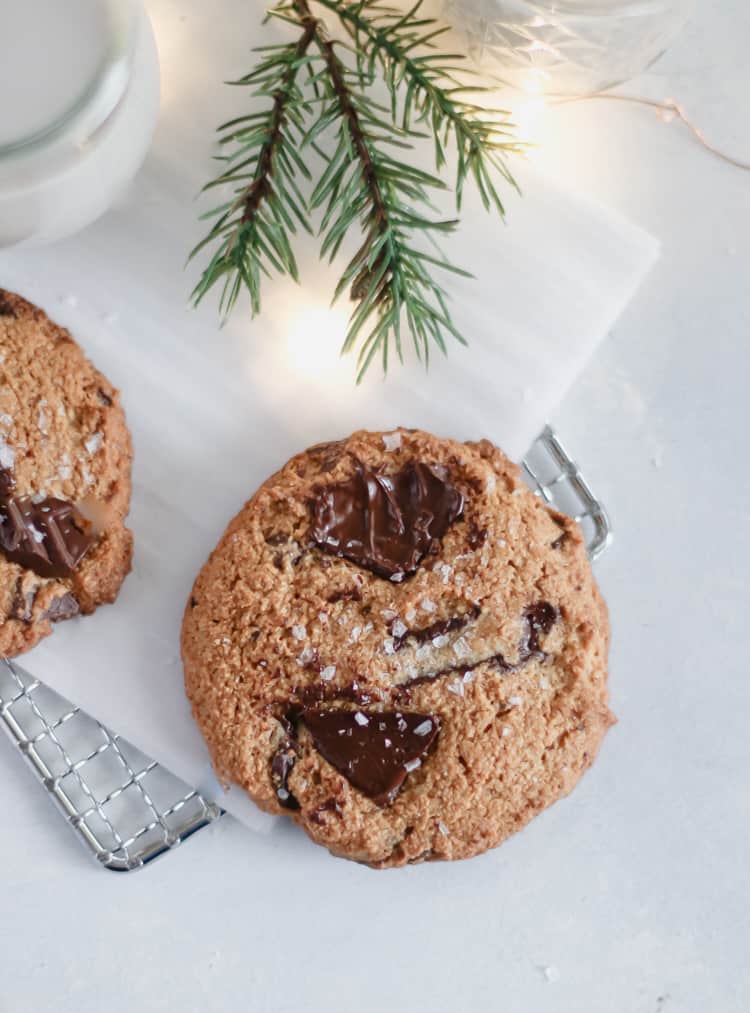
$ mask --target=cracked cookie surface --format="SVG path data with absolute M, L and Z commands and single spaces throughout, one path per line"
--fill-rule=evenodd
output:
M 101 604 L 113 601 L 131 565 L 132 537 L 124 522 L 130 504 L 132 447 L 118 392 L 88 360 L 67 331 L 54 324 L 42 311 L 17 295 L 0 289 L 0 655 L 13 656 L 29 649 L 51 632 L 54 623 L 93 611 Z
M 339 855 L 385 868 L 424 860 L 466 858 L 496 845 L 570 790 L 593 760 L 612 718 L 607 706 L 608 618 L 575 521 L 547 509 L 523 484 L 518 468 L 488 441 L 464 444 L 418 431 L 398 430 L 390 433 L 359 432 L 344 440 L 309 448 L 268 479 L 234 519 L 196 580 L 184 614 L 182 649 L 187 693 L 220 777 L 243 788 L 265 811 L 288 814 L 317 842 Z

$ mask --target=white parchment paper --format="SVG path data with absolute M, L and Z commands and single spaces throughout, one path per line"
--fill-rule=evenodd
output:
M 477 281 L 447 279 L 458 323 L 471 342 L 467 350 L 455 344 L 446 360 L 436 356 L 427 377 L 418 365 L 393 369 L 385 383 L 376 369 L 360 389 L 353 385 L 353 362 L 337 358 L 347 312 L 327 309 L 336 276 L 319 266 L 312 246 L 302 246 L 302 287 L 280 280 L 267 287 L 264 314 L 253 322 L 242 305 L 228 326 L 219 330 L 214 306 L 187 309 L 187 297 L 196 272 L 182 270 L 186 252 L 201 234 L 193 201 L 200 184 L 211 174 L 207 139 L 216 123 L 234 113 L 239 98 L 220 81 L 245 69 L 248 46 L 235 32 L 241 9 L 253 24 L 257 13 L 231 0 L 238 17 L 215 18 L 213 5 L 159 0 L 150 4 L 162 60 L 163 112 L 152 153 L 124 203 L 81 235 L 51 248 L 0 253 L 0 286 L 20 291 L 68 328 L 122 392 L 136 447 L 131 525 L 137 538 L 134 566 L 115 606 L 58 626 L 53 636 L 21 660 L 25 667 L 257 829 L 269 824 L 236 790 L 222 794 L 184 696 L 178 646 L 181 615 L 194 577 L 228 521 L 268 473 L 304 446 L 363 427 L 417 426 L 460 438 L 490 437 L 518 458 L 528 446 L 652 265 L 659 247 L 653 238 L 615 214 L 528 171 L 520 171 L 525 198 L 509 197 L 507 227 L 486 216 L 470 199 L 460 233 L 450 244 L 450 256 L 476 273 Z

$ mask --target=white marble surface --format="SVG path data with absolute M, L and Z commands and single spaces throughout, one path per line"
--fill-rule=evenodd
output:
M 613 615 L 612 704 L 619 718 L 596 765 L 571 798 L 552 809 L 499 851 L 467 863 L 381 874 L 333 860 L 285 826 L 267 837 L 252 836 L 229 819 L 198 835 L 180 851 L 138 875 L 114 876 L 93 866 L 5 741 L 0 739 L 0 786 L 5 824 L 0 843 L 3 896 L 0 921 L 1 1011 L 231 1010 L 238 1006 L 257 1013 L 500 1010 L 510 1013 L 649 1013 L 715 1010 L 738 1013 L 749 1008 L 747 835 L 750 830 L 748 630 L 745 587 L 750 558 L 750 477 L 741 433 L 748 421 L 746 379 L 750 361 L 750 311 L 746 292 L 750 254 L 750 177 L 714 161 L 675 125 L 663 124 L 645 109 L 594 102 L 558 109 L 544 118 L 542 165 L 622 211 L 662 239 L 663 259 L 554 419 L 609 505 L 617 525 L 616 545 L 597 567 Z M 705 0 L 693 24 L 660 65 L 627 90 L 679 98 L 716 141 L 750 158 L 748 119 L 750 14 L 739 0 Z

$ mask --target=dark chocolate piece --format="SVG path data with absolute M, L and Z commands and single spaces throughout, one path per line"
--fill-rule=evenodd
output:
M 0 317 L 5 316 L 16 317 L 15 311 L 10 301 L 0 292 Z
M 101 404 L 107 407 L 111 406 L 113 402 L 111 398 L 102 388 L 98 388 L 97 393 Z
M 432 641 L 435 637 L 462 629 L 479 616 L 481 609 L 475 605 L 470 611 L 464 615 L 438 621 L 426 627 L 408 630 L 399 636 L 394 636 L 392 631 L 393 623 L 391 625 L 391 634 L 394 640 L 394 650 L 398 651 L 408 642 L 421 644 Z
M 9 617 L 27 623 L 31 621 L 33 613 L 32 609 L 35 599 L 35 591 L 30 591 L 23 594 L 21 590 L 21 578 L 16 581 L 16 586 L 11 605 Z
M 309 814 L 310 821 L 319 825 L 325 825 L 326 821 L 325 816 L 326 813 L 332 813 L 340 818 L 342 814 L 342 810 L 335 798 L 329 798 Z
M 62 578 L 71 576 L 96 539 L 87 533 L 87 523 L 69 502 L 49 496 L 39 502 L 16 498 L 0 485 L 0 550 L 7 559 L 48 578 Z
M 438 551 L 440 540 L 454 521 L 461 517 L 464 504 L 463 496 L 448 480 L 443 468 L 419 462 L 409 462 L 393 476 L 375 472 L 357 460 L 355 473 L 346 481 L 319 488 L 311 505 L 312 518 L 311 539 L 324 552 L 344 558 L 384 578 L 397 580 L 414 573 L 426 554 Z
M 456 672 L 467 673 L 484 664 L 492 665 L 499 671 L 505 673 L 517 671 L 534 658 L 544 659 L 548 656 L 540 649 L 540 637 L 549 633 L 559 617 L 559 611 L 547 601 L 538 601 L 525 609 L 523 613 L 525 628 L 519 646 L 519 657 L 517 663 L 508 663 L 502 653 L 497 653 L 468 664 L 455 664 L 401 683 L 397 690 L 409 695 L 409 690 L 418 685 L 435 681 L 444 676 Z
M 277 532 L 269 535 L 265 538 L 266 544 L 275 547 L 288 544 L 291 538 L 283 533 Z
M 72 593 L 68 592 L 63 595 L 52 600 L 49 605 L 43 617 L 53 622 L 63 621 L 77 616 L 80 612 L 80 607 L 78 601 Z
M 327 599 L 328 603 L 333 604 L 343 601 L 351 601 L 356 602 L 361 601 L 361 593 L 359 589 L 355 587 L 356 588 L 348 588 L 340 589 L 329 594 Z
M 370 712 L 335 709 L 325 710 L 309 709 L 302 712 L 301 719 L 309 731 L 317 750 L 330 763 L 356 788 L 383 807 L 393 801 L 409 773 L 418 768 L 426 757 L 439 732 L 440 724 L 437 716 L 404 712 Z
M 271 778 L 274 785 L 278 801 L 283 807 L 292 810 L 298 810 L 301 806 L 289 789 L 288 778 L 297 759 L 298 747 L 294 737 L 295 731 L 291 723 L 284 718 L 283 723 L 287 730 L 287 734 L 280 743 L 271 761 Z
M 480 548 L 486 542 L 488 535 L 488 531 L 479 527 L 474 519 L 470 523 L 467 539 L 470 548 L 473 550 Z
M 540 637 L 545 636 L 550 632 L 558 617 L 558 610 L 547 601 L 538 601 L 527 608 L 524 612 L 524 617 L 527 627 L 527 632 L 521 647 L 521 654 L 524 661 L 544 653 L 540 651 Z

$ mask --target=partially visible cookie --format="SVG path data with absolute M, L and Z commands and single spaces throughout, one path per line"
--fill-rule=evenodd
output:
M 316 841 L 336 854 L 383 867 L 431 859 L 462 859 L 495 846 L 572 788 L 594 758 L 612 718 L 607 705 L 608 618 L 576 522 L 548 509 L 523 485 L 518 468 L 487 441 L 463 444 L 415 430 L 387 433 L 356 432 L 348 439 L 308 449 L 270 478 L 235 517 L 196 580 L 185 614 L 181 640 L 187 693 L 220 777 L 243 787 L 263 810 L 290 815 Z
M 17 295 L 0 289 L 0 656 L 13 656 L 27 650 L 51 632 L 53 623 L 95 610 L 98 605 L 113 601 L 130 567 L 133 537 L 124 522 L 130 505 L 132 446 L 118 392 L 88 360 L 68 332 L 51 322 L 44 312 Z

